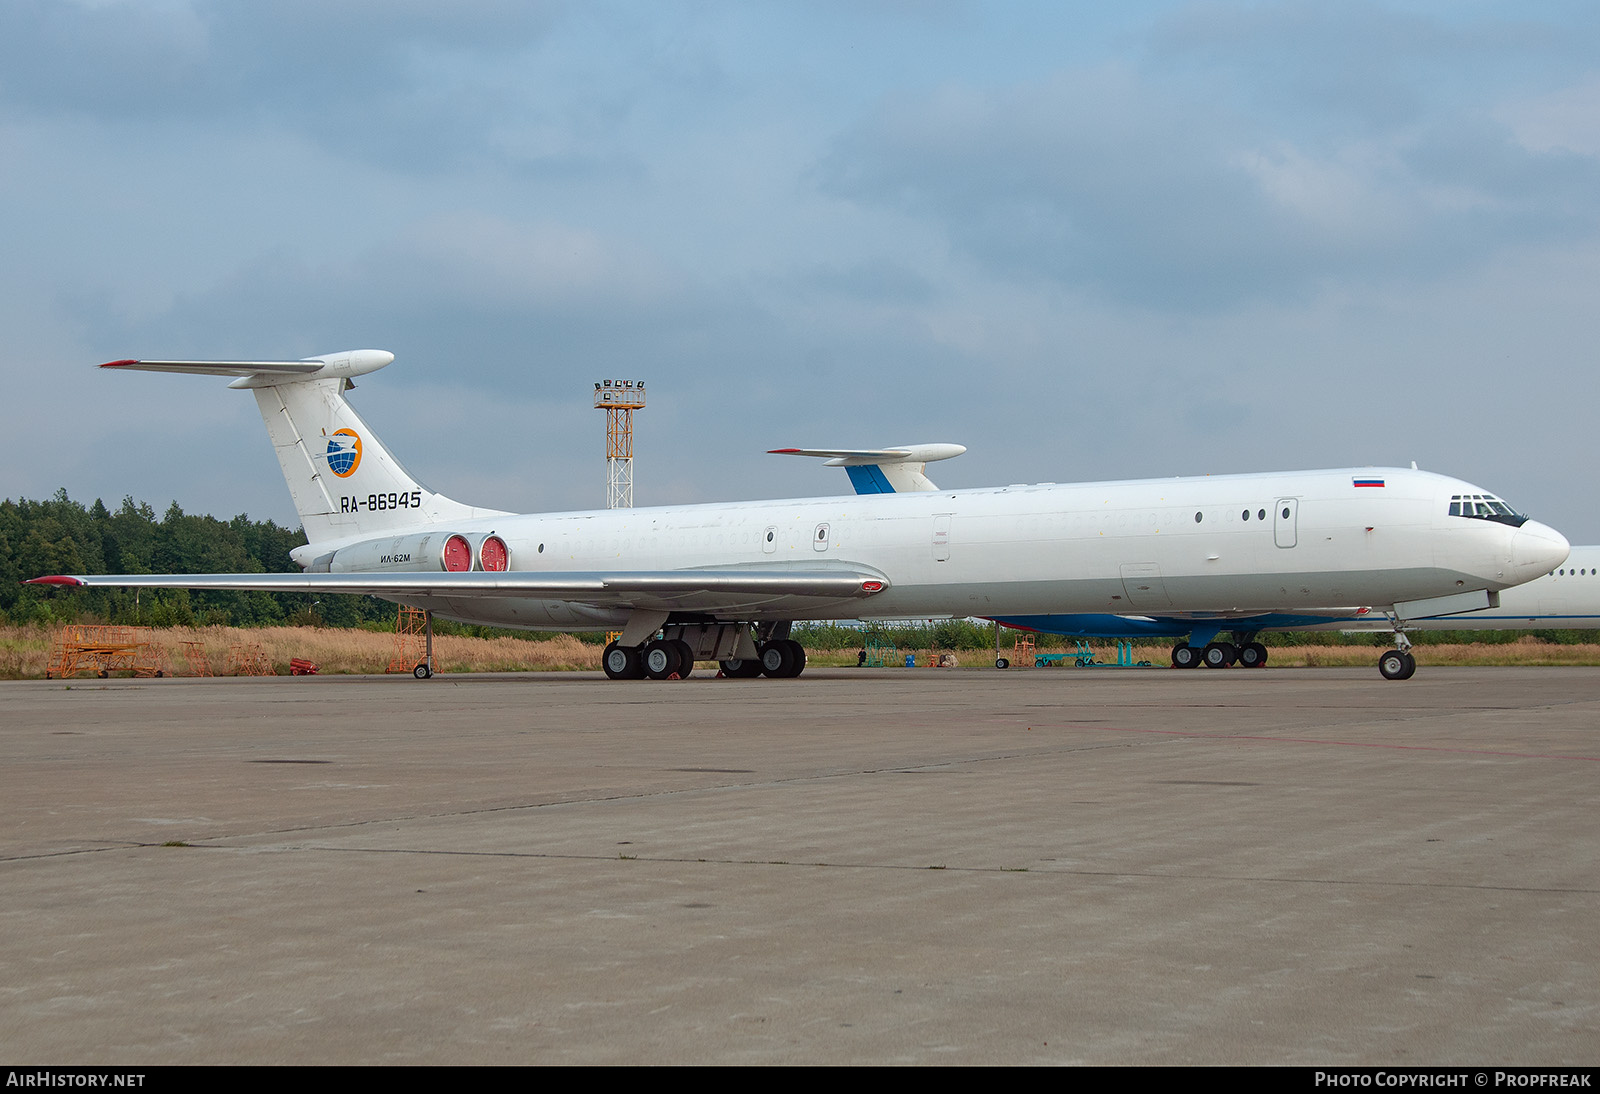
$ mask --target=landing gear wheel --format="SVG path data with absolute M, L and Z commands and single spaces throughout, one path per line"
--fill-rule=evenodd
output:
M 680 678 L 686 679 L 692 674 L 695 662 L 694 650 L 684 639 L 673 640 L 673 644 L 678 648 L 680 656 L 680 665 L 678 672 Z
M 1417 671 L 1414 657 L 1407 652 L 1395 649 L 1385 652 L 1379 659 L 1380 674 L 1387 680 L 1400 680 L 1409 679 Z
M 798 676 L 805 666 L 805 653 L 798 643 L 788 639 L 779 639 L 764 643 L 759 647 L 762 672 L 770 678 L 792 678 Z
M 770 678 L 781 678 L 787 675 L 786 670 L 792 667 L 793 656 L 786 643 L 780 640 L 763 643 L 759 646 L 760 661 L 763 673 Z
M 1223 668 L 1230 667 L 1237 658 L 1237 651 L 1232 644 L 1224 642 L 1214 642 L 1207 645 L 1202 652 L 1202 660 L 1207 668 Z
M 645 674 L 639 648 L 624 646 L 612 641 L 605 649 L 602 656 L 602 667 L 609 678 L 615 680 L 639 679 Z
M 1201 651 L 1187 644 L 1179 644 L 1172 649 L 1171 660 L 1173 668 L 1187 669 L 1199 666 Z
M 675 674 L 680 675 L 681 655 L 675 642 L 659 640 L 650 643 L 644 647 L 642 658 L 643 667 L 646 675 L 655 680 L 665 680 Z
M 998 669 L 1007 669 L 1010 663 L 1008 659 L 1004 657 L 997 657 L 995 661 L 995 667 Z
M 418 679 L 429 679 L 433 674 L 432 670 L 427 662 L 423 662 L 416 665 L 413 671 L 414 677 Z
M 721 660 L 720 665 L 724 676 L 728 678 L 745 679 L 754 678 L 762 674 L 763 668 L 761 661 L 757 659 L 736 659 Z
M 1268 658 L 1268 652 L 1266 647 L 1260 643 L 1252 642 L 1240 647 L 1238 653 L 1238 663 L 1241 667 L 1250 668 L 1259 668 L 1264 667 Z
M 787 678 L 795 678 L 801 675 L 807 665 L 807 657 L 805 649 L 798 641 L 790 640 L 785 640 L 786 644 L 790 647 L 792 656 L 792 667 L 787 674 Z

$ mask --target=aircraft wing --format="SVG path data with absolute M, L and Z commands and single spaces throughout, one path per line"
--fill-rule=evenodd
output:
M 649 571 L 523 571 L 191 574 L 185 575 L 56 575 L 32 579 L 26 583 L 73 587 L 176 588 L 200 590 L 248 590 L 281 592 L 369 594 L 400 602 L 409 598 L 447 598 L 456 601 L 504 598 L 554 600 L 600 608 L 641 608 L 651 610 L 725 612 L 767 607 L 796 600 L 846 603 L 875 595 L 889 588 L 888 579 L 873 570 L 848 568 L 774 569 L 717 569 Z

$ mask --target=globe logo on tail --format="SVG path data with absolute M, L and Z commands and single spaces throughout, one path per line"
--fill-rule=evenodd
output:
M 361 461 L 362 447 L 361 438 L 351 429 L 340 429 L 327 438 L 326 456 L 329 467 L 335 475 L 341 478 L 347 478 L 355 472 Z

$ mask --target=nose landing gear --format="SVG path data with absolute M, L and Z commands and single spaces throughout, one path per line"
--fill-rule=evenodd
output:
M 1416 661 L 1411 652 L 1412 644 L 1395 615 L 1391 614 L 1390 618 L 1394 626 L 1396 648 L 1385 652 L 1380 656 L 1378 664 L 1380 674 L 1387 680 L 1401 680 L 1408 679 L 1416 673 Z

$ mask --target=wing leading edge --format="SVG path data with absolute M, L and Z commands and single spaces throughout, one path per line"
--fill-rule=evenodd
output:
M 704 570 L 582 572 L 470 571 L 466 572 L 135 575 L 56 575 L 32 579 L 26 583 L 73 587 L 166 588 L 220 591 L 259 591 L 368 594 L 402 601 L 407 597 L 448 597 L 456 600 L 510 598 L 557 600 L 600 608 L 644 607 L 669 610 L 732 611 L 769 604 L 775 598 L 795 597 L 846 602 L 873 596 L 890 587 L 886 577 L 868 570 L 778 570 L 767 572 L 708 569 Z

